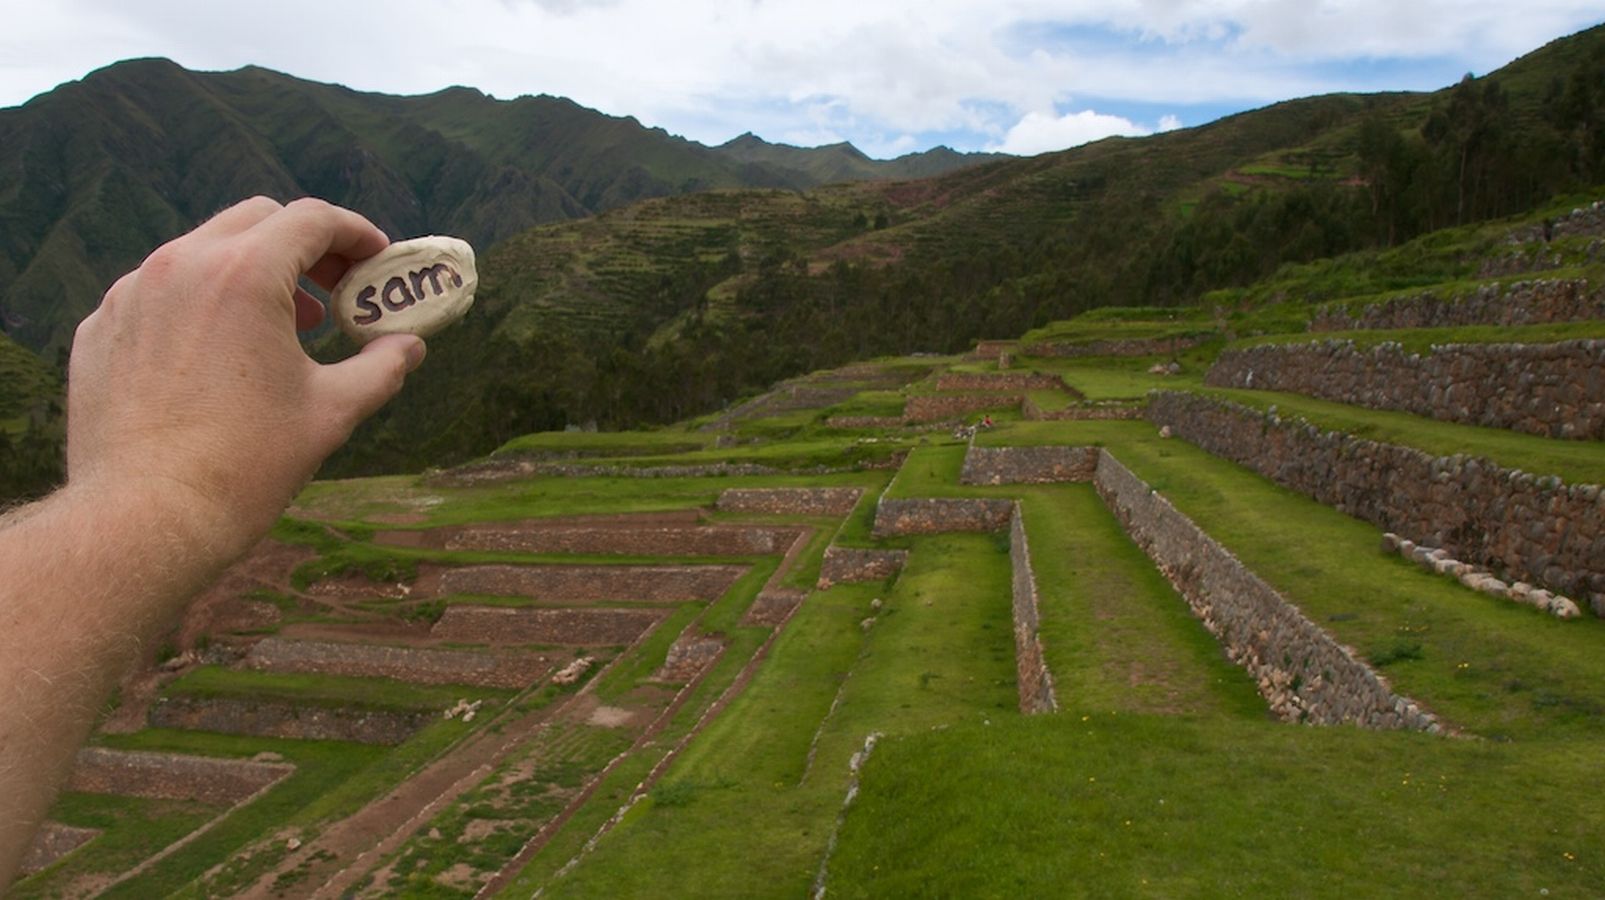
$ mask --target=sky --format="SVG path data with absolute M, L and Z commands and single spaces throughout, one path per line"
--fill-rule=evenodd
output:
M 769 141 L 809 146 L 846 141 L 882 159 L 943 144 L 959 150 L 1036 154 L 1115 135 L 1139 135 L 1195 125 L 1285 99 L 1338 91 L 1435 90 L 1471 73 L 1482 75 L 1556 38 L 1605 21 L 1602 0 L 921 0 L 321 0 L 0 0 L 0 106 L 11 106 L 119 59 L 161 55 L 198 70 L 227 70 L 250 64 L 363 90 L 413 95 L 464 84 L 500 98 L 548 93 L 712 145 L 750 131 Z

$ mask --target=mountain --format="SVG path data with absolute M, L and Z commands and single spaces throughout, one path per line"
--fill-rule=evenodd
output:
M 238 199 L 258 193 L 284 199 L 311 194 L 360 210 L 396 237 L 443 231 L 463 236 L 481 248 L 537 224 L 577 219 L 644 199 L 717 188 L 760 187 L 803 189 L 837 178 L 882 178 L 973 164 L 973 157 L 935 152 L 883 163 L 869 160 L 850 148 L 718 150 L 552 96 L 527 96 L 503 102 L 462 86 L 415 98 L 362 93 L 254 67 L 221 73 L 190 72 L 165 59 L 120 62 L 0 113 L 0 326 L 17 341 L 36 350 L 62 346 L 110 282 L 156 246 Z
M 1605 181 L 1605 42 L 1604 27 L 1555 42 L 1498 72 L 1429 94 L 1330 95 L 1285 102 L 1194 128 L 1140 138 L 1112 138 L 1061 153 L 989 162 L 921 180 L 855 182 L 807 190 L 724 190 L 654 199 L 578 222 L 533 227 L 485 253 L 480 301 L 466 322 L 435 338 L 421 377 L 359 432 L 326 472 L 352 474 L 445 464 L 483 452 L 520 433 L 592 423 L 611 429 L 667 422 L 719 408 L 785 377 L 874 355 L 960 350 L 976 338 L 1014 334 L 1097 307 L 1175 305 L 1264 278 L 1282 266 L 1397 243 L 1433 229 L 1520 213 L 1562 193 Z M 753 161 L 784 160 L 784 150 L 738 139 L 735 147 Z M 332 358 L 351 351 L 336 337 L 318 351 Z
M 815 184 L 832 184 L 841 182 L 884 179 L 912 179 L 926 177 L 980 163 L 1010 158 L 1007 154 L 989 153 L 960 153 L 944 146 L 921 152 L 907 154 L 891 160 L 876 160 L 868 157 L 851 144 L 845 142 L 813 148 L 804 148 L 767 142 L 749 132 L 715 148 L 715 152 L 738 162 L 772 166 L 784 171 L 807 173 Z

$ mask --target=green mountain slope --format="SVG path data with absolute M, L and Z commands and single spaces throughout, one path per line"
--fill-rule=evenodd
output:
M 562 98 L 542 96 L 500 101 L 467 88 L 452 88 L 419 98 L 366 94 L 252 67 L 225 73 L 192 73 L 164 59 L 121 62 L 12 109 L 0 111 L 0 322 L 12 337 L 36 349 L 63 345 L 112 279 L 136 264 L 150 249 L 232 202 L 258 192 L 283 199 L 312 194 L 362 211 L 396 237 L 441 231 L 461 235 L 482 248 L 533 225 L 575 219 L 649 198 L 716 188 L 751 187 L 806 188 L 834 178 L 879 178 L 975 163 L 957 154 L 932 154 L 885 163 L 858 158 L 853 166 L 838 165 L 842 147 L 786 151 L 761 160 L 720 152 L 625 118 L 606 116 Z
M 1431 94 L 1332 95 L 1286 102 L 1200 127 L 1138 139 L 1111 139 L 1061 153 L 982 164 L 923 180 L 844 184 L 807 191 L 724 191 L 658 199 L 580 222 L 538 227 L 504 241 L 486 254 L 483 296 L 469 323 L 436 338 L 423 376 L 360 433 L 329 471 L 351 473 L 449 463 L 525 431 L 591 422 L 618 428 L 672 420 L 714 409 L 798 373 L 878 354 L 960 350 L 979 337 L 1010 335 L 1096 307 L 1173 305 L 1253 283 L 1284 266 L 1389 245 L 1424 231 L 1531 209 L 1555 194 L 1605 180 L 1605 167 L 1557 151 L 1605 116 L 1605 89 L 1568 120 L 1559 101 L 1603 69 L 1605 30 L 1593 29 L 1537 51 L 1502 72 Z
M 907 179 L 927 177 L 977 163 L 1010 158 L 1004 153 L 960 153 L 944 146 L 887 160 L 873 160 L 847 142 L 813 148 L 804 148 L 766 142 L 749 132 L 713 149 L 716 153 L 741 162 L 773 166 L 779 169 L 807 173 L 816 184 L 831 184 L 849 181 L 884 179 Z

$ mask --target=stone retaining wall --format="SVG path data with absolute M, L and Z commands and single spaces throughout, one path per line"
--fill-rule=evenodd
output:
M 1537 476 L 1501 467 L 1485 459 L 1464 456 L 1436 457 L 1419 450 L 1323 431 L 1301 420 L 1287 420 L 1233 403 L 1182 393 L 1160 392 L 1150 396 L 1149 419 L 1214 454 L 1249 467 L 1277 483 L 1420 544 L 1444 548 L 1452 557 L 1494 570 L 1508 581 L 1525 581 L 1580 599 L 1605 592 L 1605 494 L 1597 485 L 1567 485 L 1555 476 Z
M 1549 222 L 1549 239 L 1577 236 L 1597 236 L 1605 234 L 1605 200 L 1597 200 L 1589 205 L 1575 208 L 1566 214 L 1555 217 Z M 1509 243 L 1516 244 L 1545 240 L 1545 226 L 1542 222 L 1512 230 L 1508 238 Z
M 780 515 L 799 515 L 841 517 L 851 514 L 862 495 L 864 489 L 853 487 L 826 487 L 822 488 L 734 488 L 723 491 L 718 498 L 717 507 L 720 511 Z
M 440 593 L 524 597 L 532 599 L 575 603 L 621 601 L 676 602 L 717 599 L 729 590 L 748 570 L 749 566 L 731 565 L 660 566 L 540 566 L 482 565 L 445 569 L 440 576 Z
M 1454 344 L 1437 346 L 1427 355 L 1408 353 L 1395 342 L 1362 349 L 1350 341 L 1266 345 L 1224 352 L 1205 377 L 1207 385 L 1285 391 L 1376 409 L 1400 410 L 1447 421 L 1510 429 L 1557 438 L 1594 439 L 1605 437 L 1605 340 L 1576 340 L 1545 344 Z
M 1142 419 L 1144 410 L 1139 404 L 1113 403 L 1073 404 L 1054 410 L 1043 409 L 1027 395 L 1021 403 L 1022 418 L 1032 421 L 1101 421 Z
M 1094 486 L 1134 540 L 1184 596 L 1194 613 L 1222 644 L 1231 660 L 1249 670 L 1274 713 L 1283 720 L 1325 724 L 1353 723 L 1368 727 L 1439 732 L 1441 728 L 1432 715 L 1394 692 L 1380 675 L 1340 644 L 1104 450 L 1101 454 Z
M 1015 501 L 1010 518 L 1010 550 L 1012 573 L 1012 594 L 1013 628 L 1016 645 L 1017 681 L 1021 713 L 1030 714 L 1056 711 L 1058 707 L 1053 680 L 1046 664 L 1039 633 L 1038 595 L 1021 505 Z
M 465 605 L 451 605 L 429 632 L 434 639 L 459 643 L 498 644 L 528 644 L 570 646 L 627 646 L 669 614 L 664 609 L 550 609 Z
M 901 428 L 905 422 L 902 416 L 832 416 L 825 419 L 825 425 L 830 428 L 847 429 L 876 429 Z
M 78 752 L 66 789 L 80 792 L 144 798 L 193 801 L 231 806 L 294 773 L 293 764 L 142 751 L 129 751 L 87 746 Z
M 1065 383 L 1062 377 L 1053 374 L 1026 372 L 992 374 L 978 373 L 949 372 L 938 376 L 935 387 L 940 391 L 989 391 L 994 392 L 1039 390 L 1056 390 L 1065 391 L 1077 397 L 1083 396 L 1079 392 Z
M 331 642 L 287 640 L 269 637 L 260 641 L 252 647 L 242 663 L 246 668 L 277 672 L 300 672 L 362 677 L 385 677 L 418 684 L 454 684 L 501 688 L 521 689 L 535 683 L 558 666 L 550 657 L 532 654 L 493 654 L 468 651 Z
M 743 477 L 777 475 L 827 475 L 894 468 L 901 464 L 901 455 L 894 455 L 884 459 L 866 459 L 848 467 L 817 466 L 789 469 L 750 463 L 732 463 L 728 462 L 641 467 L 612 465 L 591 465 L 539 462 L 523 459 L 500 457 L 471 463 L 426 477 L 425 484 L 436 487 L 469 487 L 537 477 L 555 477 L 574 478 L 594 477 L 651 479 L 660 478 Z
M 147 722 L 154 727 L 305 740 L 342 740 L 360 743 L 390 745 L 399 744 L 439 715 L 423 711 L 386 711 L 339 707 L 326 707 L 244 699 L 171 696 L 159 699 L 150 709 Z
M 1315 310 L 1310 326 L 1311 331 L 1453 327 L 1469 325 L 1523 325 L 1605 318 L 1605 288 L 1591 286 L 1586 279 L 1549 279 L 1517 282 L 1507 285 L 1489 284 L 1461 296 L 1449 297 L 1433 291 L 1402 296 L 1350 308 L 1341 302 L 1324 305 Z
M 1199 334 L 1164 338 L 1099 340 L 1080 342 L 1042 342 L 1025 345 L 1021 350 L 1024 355 L 1042 357 L 1071 358 L 1112 356 L 1131 357 L 1165 355 L 1196 347 L 1214 338 L 1213 334 Z
M 1014 340 L 983 340 L 978 342 L 975 348 L 970 355 L 973 359 L 984 359 L 997 360 L 1000 355 L 1014 350 L 1018 342 Z
M 102 833 L 100 829 L 75 827 L 56 822 L 47 821 L 41 825 L 20 864 L 19 873 L 25 877 L 41 871 Z
M 916 423 L 940 421 L 958 418 L 977 412 L 1018 406 L 1024 398 L 1024 394 L 1014 393 L 998 394 L 926 394 L 909 396 L 905 403 L 904 420 Z
M 875 537 L 973 531 L 986 532 L 1000 531 L 1008 527 L 1013 509 L 1013 501 L 1001 499 L 966 498 L 892 499 L 883 498 L 879 501 L 872 533 Z
M 906 563 L 909 551 L 843 547 L 831 544 L 825 551 L 816 587 L 822 590 L 840 583 L 879 581 L 897 575 Z
M 1064 446 L 982 447 L 973 445 L 968 448 L 960 476 L 960 484 L 971 485 L 1034 484 L 1091 481 L 1098 459 L 1097 448 Z
M 797 537 L 797 529 L 717 526 L 627 528 L 612 526 L 535 527 L 531 522 L 505 526 L 480 526 L 465 529 L 445 541 L 445 549 L 529 553 L 616 554 L 644 556 L 743 556 L 783 553 Z

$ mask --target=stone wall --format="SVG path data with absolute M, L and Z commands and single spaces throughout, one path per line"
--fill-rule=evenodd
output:
M 67 786 L 70 791 L 144 798 L 193 801 L 230 806 L 294 773 L 296 766 L 281 762 L 259 762 L 247 760 L 142 751 L 129 751 L 87 746 L 78 752 Z
M 557 662 L 549 657 L 535 654 L 480 653 L 471 651 L 314 641 L 297 641 L 270 637 L 255 643 L 243 661 L 244 667 L 264 671 L 314 673 L 362 677 L 381 677 L 422 684 L 454 684 L 501 688 L 521 689 L 537 682 L 557 666 Z
M 975 348 L 970 355 L 973 359 L 985 359 L 996 360 L 1002 354 L 1012 351 L 1018 345 L 1016 340 L 983 340 L 978 342 Z
M 1142 419 L 1144 410 L 1140 404 L 1105 402 L 1086 404 L 1071 404 L 1056 410 L 1045 410 L 1028 396 L 1022 401 L 1021 410 L 1023 419 L 1034 421 L 1097 421 Z
M 827 589 L 838 583 L 878 581 L 897 575 L 907 562 L 908 550 L 853 548 L 831 545 L 825 551 L 817 583 L 819 590 Z
M 797 515 L 842 517 L 851 513 L 862 495 L 864 489 L 853 487 L 826 487 L 822 488 L 734 488 L 723 491 L 718 498 L 717 507 L 720 511 L 778 515 Z
M 973 531 L 985 532 L 1000 531 L 1008 527 L 1013 508 L 1013 501 L 1001 499 L 966 498 L 892 499 L 883 498 L 879 501 L 872 533 L 875 537 Z
M 976 412 L 1016 407 L 1023 401 L 1025 395 L 1017 393 L 1001 393 L 997 394 L 930 394 L 912 395 L 905 401 L 904 420 L 915 423 L 941 421 L 963 417 Z
M 967 451 L 960 477 L 960 483 L 967 485 L 1035 484 L 1091 481 L 1098 458 L 1097 448 L 1064 446 L 982 447 L 972 444 Z
M 1605 200 L 1597 200 L 1589 205 L 1572 209 L 1569 213 L 1555 217 L 1549 223 L 1549 239 L 1578 236 L 1605 236 Z M 1541 222 L 1513 230 L 1507 240 L 1514 245 L 1545 240 L 1545 225 Z
M 584 464 L 539 462 L 513 457 L 499 457 L 473 462 L 426 477 L 425 482 L 430 487 L 466 487 L 539 477 L 585 478 L 590 477 L 654 479 L 661 478 L 744 477 L 775 475 L 826 475 L 894 468 L 901 464 L 901 455 L 895 454 L 886 458 L 862 460 L 849 467 L 816 466 L 786 469 L 758 464 L 726 462 L 653 466 L 588 465 Z
M 339 707 L 327 707 L 245 699 L 180 696 L 161 697 L 149 710 L 149 726 L 303 740 L 342 740 L 360 743 L 390 745 L 399 744 L 440 714 L 422 711 L 394 711 Z
M 905 424 L 902 416 L 832 416 L 825 419 L 825 425 L 830 428 L 845 429 L 877 429 L 900 428 Z
M 1596 485 L 1567 485 L 1555 476 L 1536 476 L 1463 455 L 1436 457 L 1412 448 L 1364 440 L 1227 402 L 1184 393 L 1160 392 L 1150 396 L 1149 419 L 1214 454 L 1249 467 L 1277 483 L 1420 544 L 1444 548 L 1452 557 L 1494 570 L 1508 581 L 1526 581 L 1575 598 L 1605 593 L 1605 495 Z
M 739 526 L 646 527 L 588 526 L 535 526 L 532 522 L 505 526 L 478 526 L 464 529 L 446 540 L 444 549 L 528 553 L 617 554 L 644 556 L 739 556 L 764 555 L 784 552 L 797 537 L 797 529 Z
M 56 822 L 46 821 L 39 827 L 29 848 L 20 862 L 19 874 L 24 877 L 37 873 L 101 834 L 101 829 L 75 827 Z
M 1523 325 L 1605 318 L 1605 288 L 1590 285 L 1586 279 L 1547 279 L 1516 282 L 1508 285 L 1490 284 L 1460 296 L 1446 296 L 1434 291 L 1396 297 L 1351 308 L 1341 301 L 1316 308 L 1310 326 L 1311 331 L 1445 327 L 1472 325 Z
M 1039 633 L 1038 597 L 1023 514 L 1019 502 L 1014 502 L 1010 519 L 1010 549 L 1012 573 L 1012 589 L 1013 628 L 1016 645 L 1017 681 L 1021 713 L 1030 714 L 1056 711 L 1058 707 L 1053 680 L 1046 664 Z
M 1101 496 L 1134 540 L 1181 593 L 1208 630 L 1221 642 L 1231 660 L 1249 670 L 1274 714 L 1286 721 L 1326 724 L 1353 723 L 1367 727 L 1441 731 L 1433 716 L 1411 701 L 1394 693 L 1382 677 L 1340 644 L 1104 450 L 1101 455 L 1094 484 Z
M 430 634 L 435 639 L 459 643 L 514 645 L 521 644 L 572 646 L 622 646 L 631 644 L 668 614 L 664 609 L 557 609 L 464 605 L 451 605 L 432 628 Z
M 1213 334 L 1198 334 L 1164 338 L 1099 340 L 1079 342 L 1042 342 L 1025 345 L 1021 350 L 1024 355 L 1042 357 L 1071 358 L 1112 356 L 1131 357 L 1166 355 L 1193 348 L 1214 338 Z
M 1062 377 L 1054 374 L 1025 372 L 990 374 L 979 373 L 947 372 L 937 377 L 936 388 L 940 391 L 988 391 L 995 392 L 1041 390 L 1056 390 L 1068 392 L 1077 397 L 1083 396 L 1079 392 L 1065 383 Z
M 1266 345 L 1224 352 L 1206 375 L 1207 385 L 1285 391 L 1376 409 L 1400 410 L 1447 421 L 1510 429 L 1557 438 L 1594 439 L 1605 437 L 1605 340 L 1575 340 L 1544 344 L 1452 344 L 1436 346 L 1426 355 L 1407 353 L 1397 342 L 1362 348 L 1349 341 Z
M 447 569 L 440 574 L 439 593 L 523 597 L 532 599 L 574 603 L 622 601 L 673 602 L 717 599 L 729 590 L 748 570 L 749 566 L 733 565 L 660 566 L 546 566 L 482 565 Z

